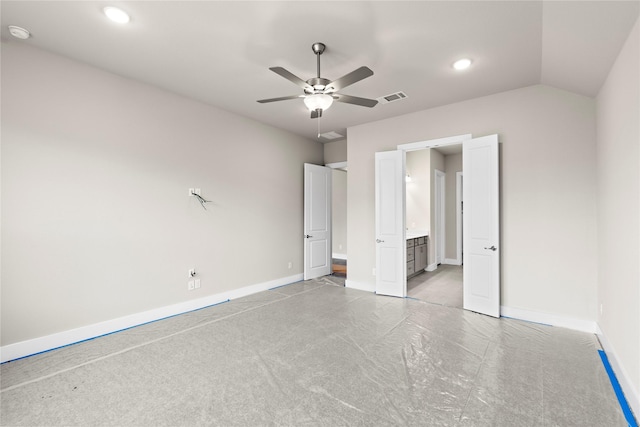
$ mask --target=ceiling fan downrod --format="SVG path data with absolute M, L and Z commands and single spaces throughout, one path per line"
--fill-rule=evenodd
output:
M 312 49 L 315 54 L 316 54 L 317 58 L 317 77 L 319 78 L 321 77 L 320 68 L 320 55 L 325 51 L 326 47 L 326 45 L 320 42 L 317 42 L 312 45 Z

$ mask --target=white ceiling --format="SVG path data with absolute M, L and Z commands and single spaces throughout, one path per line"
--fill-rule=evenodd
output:
M 318 120 L 311 120 L 301 99 L 259 105 L 255 100 L 303 93 L 301 89 L 267 68 L 280 65 L 305 80 L 316 75 L 316 60 L 310 46 L 315 42 L 324 42 L 328 48 L 322 56 L 322 76 L 333 80 L 365 64 L 376 74 L 339 92 L 366 98 L 376 98 L 403 90 L 409 97 L 401 101 L 368 108 L 335 102 L 320 120 L 320 133 L 334 130 L 344 135 L 347 127 L 498 92 L 543 83 L 592 97 L 596 95 L 639 14 L 640 1 L 418 1 L 334 2 L 278 1 L 1 1 L 2 43 L 24 43 L 72 58 L 126 77 L 130 77 L 316 140 Z M 133 17 L 128 25 L 111 24 L 101 12 L 105 5 L 119 6 Z M 23 26 L 33 34 L 26 42 L 14 39 L 8 34 L 7 25 Z M 456 73 L 450 65 L 462 56 L 474 59 L 472 69 Z

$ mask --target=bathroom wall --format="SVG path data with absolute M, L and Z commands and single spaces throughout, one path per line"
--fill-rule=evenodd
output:
M 462 171 L 462 153 L 445 155 L 445 171 L 446 175 L 445 180 L 446 193 L 445 204 L 445 228 L 446 232 L 445 253 L 445 260 L 454 261 L 457 257 L 457 220 L 456 197 L 457 190 L 456 186 L 457 178 L 457 172 Z
M 430 230 L 430 219 L 431 215 L 430 208 L 431 204 L 430 193 L 431 178 L 430 167 L 430 150 L 419 150 L 406 153 L 406 170 L 411 178 L 411 182 L 406 182 L 406 226 L 408 230 Z

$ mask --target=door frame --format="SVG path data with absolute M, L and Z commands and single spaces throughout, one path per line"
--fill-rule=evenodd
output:
M 462 228 L 463 220 L 463 175 L 464 177 L 463 171 L 459 171 L 461 172 L 456 172 L 456 239 L 457 243 L 456 250 L 456 265 L 463 265 L 463 226 Z
M 453 136 L 421 141 L 397 145 L 396 149 L 400 151 L 404 151 L 406 157 L 406 152 L 415 151 L 427 149 L 461 144 L 465 141 L 473 139 L 472 134 L 462 134 Z M 403 209 L 403 216 L 406 217 L 406 200 L 402 207 Z M 404 290 L 406 296 L 407 281 L 405 276 Z M 405 260 L 406 258 L 406 247 L 405 249 Z M 431 232 L 429 238 L 432 238 Z
M 446 173 L 435 168 L 434 173 L 434 211 L 434 220 L 435 228 L 434 233 L 435 247 L 435 255 L 434 259 L 436 267 L 439 265 L 444 263 L 445 257 L 446 223 L 445 209 Z

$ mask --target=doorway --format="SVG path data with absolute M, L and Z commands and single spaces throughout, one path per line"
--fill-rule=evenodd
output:
M 376 294 L 403 297 L 407 296 L 407 275 L 408 263 L 406 234 L 405 177 L 407 152 L 427 148 L 440 147 L 463 143 L 463 168 L 465 172 L 464 199 L 465 203 L 464 226 L 465 267 L 463 271 L 463 309 L 495 317 L 500 317 L 500 254 L 499 181 L 499 159 L 498 134 L 474 138 L 469 134 L 399 145 L 396 151 L 375 152 L 375 187 L 376 249 Z
M 447 147 L 427 148 L 406 153 L 407 174 L 413 177 L 406 183 L 406 216 L 407 238 L 427 232 L 428 263 L 419 267 L 416 261 L 414 271 L 407 270 L 407 296 L 436 304 L 459 308 L 463 307 L 463 278 L 461 262 L 457 259 L 458 246 L 457 201 L 461 196 L 459 192 L 462 188 L 457 185 L 458 177 L 462 172 L 462 144 L 458 143 Z M 411 257 L 411 245 L 407 244 L 408 264 Z
M 435 258 L 436 268 L 444 262 L 445 238 L 445 174 L 442 170 L 435 169 L 435 206 L 434 210 L 435 218 L 434 238 L 435 242 Z
M 305 280 L 330 275 L 338 279 L 335 283 L 343 286 L 346 278 L 346 262 L 347 254 L 346 239 L 346 222 L 347 162 L 340 162 L 322 166 L 305 163 L 304 168 L 304 271 L 303 276 Z
M 457 308 L 463 308 L 463 266 L 443 264 L 433 271 L 425 271 L 407 279 L 407 289 L 408 297 L 414 298 L 425 302 Z
M 332 256 L 332 275 L 346 280 L 347 268 L 347 198 L 348 162 L 341 162 L 328 163 L 324 165 L 332 170 Z

